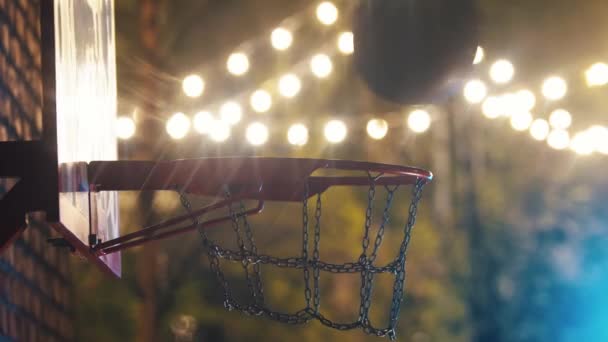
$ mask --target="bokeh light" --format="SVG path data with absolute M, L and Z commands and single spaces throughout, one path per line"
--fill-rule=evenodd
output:
M 563 98 L 566 94 L 568 89 L 567 84 L 565 80 L 557 76 L 553 76 L 546 79 L 543 83 L 542 88 L 542 92 L 545 97 L 550 100 L 558 100 Z
M 337 21 L 338 17 L 338 9 L 332 2 L 326 1 L 318 5 L 316 12 L 317 19 L 323 24 L 328 26 L 333 24 Z
M 183 113 L 179 112 L 172 115 L 167 122 L 166 126 L 166 130 L 170 137 L 177 140 L 184 138 L 189 132 L 191 124 L 190 119 Z
M 211 124 L 211 128 L 209 131 L 209 138 L 213 141 L 220 143 L 226 141 L 230 136 L 231 132 L 230 125 L 225 122 L 221 120 L 214 120 Z
M 325 137 L 329 143 L 338 143 L 342 142 L 346 138 L 347 132 L 347 128 L 344 122 L 337 120 L 331 120 L 325 125 L 324 132 Z
M 250 100 L 250 104 L 254 111 L 260 113 L 264 113 L 268 111 L 272 106 L 272 97 L 269 92 L 260 89 L 256 91 L 251 95 Z
M 292 145 L 299 146 L 303 146 L 307 144 L 309 137 L 308 129 L 305 125 L 301 124 L 293 124 L 288 130 L 287 136 L 288 142 Z
M 195 114 L 194 119 L 193 117 L 194 128 L 197 132 L 204 135 L 209 133 L 211 129 L 212 125 L 215 120 L 213 116 L 210 112 L 206 111 L 202 111 Z
M 516 112 L 511 115 L 510 122 L 513 129 L 517 131 L 524 131 L 529 129 L 531 124 L 532 124 L 533 118 L 532 114 L 528 112 Z
M 195 98 L 200 97 L 203 93 L 205 88 L 205 84 L 203 79 L 199 75 L 193 74 L 184 78 L 182 82 L 182 89 L 185 94 L 189 97 Z
M 533 139 L 540 141 L 546 140 L 548 136 L 550 131 L 550 126 L 548 122 L 546 120 L 542 119 L 537 119 L 532 122 L 532 123 L 530 127 L 530 133 Z
M 504 109 L 502 103 L 501 98 L 497 96 L 490 96 L 485 99 L 482 105 L 482 112 L 484 116 L 490 119 L 494 119 L 499 117 L 504 114 Z
M 308 141 L 308 128 L 302 124 L 292 124 L 287 131 L 287 141 L 291 144 L 297 146 L 305 146 Z
M 472 104 L 476 104 L 481 103 L 487 94 L 487 88 L 484 82 L 477 80 L 471 80 L 465 84 L 464 91 L 464 96 L 467 101 Z
M 337 43 L 338 49 L 342 54 L 349 55 L 353 53 L 354 51 L 354 36 L 352 32 L 342 32 L 338 37 L 338 41 Z
M 280 27 L 273 30 L 271 34 L 271 44 L 276 50 L 283 51 L 287 50 L 292 45 L 293 41 L 293 36 L 291 32 L 284 28 Z
M 478 46 L 476 52 L 473 63 L 475 65 L 479 64 L 483 61 L 485 56 L 485 52 L 483 48 L 480 46 Z
M 568 148 L 570 142 L 570 138 L 569 133 L 565 130 L 559 129 L 555 129 L 549 133 L 547 140 L 548 145 L 553 148 L 557 150 L 562 150 Z
M 608 128 L 603 126 L 595 125 L 587 130 L 589 136 L 594 145 L 594 150 L 602 154 L 608 154 Z
M 127 140 L 133 137 L 136 131 L 136 126 L 134 121 L 131 117 L 122 116 L 117 118 L 116 125 L 116 134 L 118 138 L 123 140 Z
M 292 98 L 296 96 L 300 92 L 301 88 L 301 82 L 299 78 L 294 74 L 286 74 L 280 78 L 278 85 L 279 89 L 279 93 L 283 96 L 287 98 Z
M 431 119 L 430 115 L 427 111 L 423 110 L 413 110 L 409 115 L 407 120 L 408 126 L 413 132 L 418 133 L 423 133 L 427 131 L 430 127 L 431 123 Z
M 268 139 L 269 134 L 268 129 L 263 123 L 256 122 L 249 125 L 246 130 L 246 138 L 249 143 L 254 146 L 260 146 L 266 143 Z
M 516 98 L 516 104 L 517 110 L 524 111 L 532 111 L 536 104 L 536 97 L 532 91 L 525 89 L 515 92 Z
M 572 118 L 571 114 L 567 111 L 563 109 L 556 109 L 550 114 L 549 121 L 552 127 L 556 129 L 566 129 L 570 127 L 572 123 Z
M 497 61 L 491 66 L 490 71 L 490 76 L 495 83 L 501 84 L 505 84 L 509 82 L 513 79 L 515 71 L 513 64 L 507 60 L 502 59 Z
M 388 132 L 389 126 L 387 121 L 383 119 L 372 119 L 368 121 L 366 129 L 368 134 L 372 139 L 377 140 L 381 140 L 386 136 Z
M 608 65 L 604 63 L 597 63 L 588 68 L 585 74 L 587 85 L 591 87 L 603 86 L 608 84 Z
M 327 78 L 331 73 L 333 69 L 333 64 L 329 56 L 322 54 L 318 54 L 313 56 L 310 62 L 310 67 L 313 74 L 318 78 Z
M 575 134 L 572 138 L 570 142 L 570 148 L 579 155 L 591 155 L 595 150 L 595 145 L 591 135 L 588 132 L 584 131 Z
M 241 106 L 237 103 L 233 101 L 228 101 L 221 106 L 219 111 L 221 120 L 230 125 L 234 125 L 240 122 L 242 118 L 242 110 Z
M 229 57 L 227 61 L 227 68 L 230 73 L 236 76 L 240 76 L 246 74 L 248 71 L 250 66 L 248 56 L 241 52 L 235 52 L 237 53 L 232 53 Z

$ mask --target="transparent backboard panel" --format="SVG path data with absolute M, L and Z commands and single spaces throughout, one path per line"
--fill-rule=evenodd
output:
M 60 165 L 60 219 L 62 225 L 84 244 L 88 246 L 90 234 L 96 234 L 97 238 L 105 241 L 118 237 L 118 197 L 116 192 L 106 192 L 94 193 L 89 197 L 85 163 L 96 160 L 117 160 L 117 141 L 115 126 L 117 105 L 114 16 L 114 0 L 55 0 L 56 87 L 58 160 Z M 116 253 L 99 258 L 116 274 L 120 274 L 120 255 Z

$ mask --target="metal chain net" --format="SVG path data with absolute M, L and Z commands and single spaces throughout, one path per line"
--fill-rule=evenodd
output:
M 245 214 L 245 207 L 242 201 L 228 206 L 238 250 L 232 250 L 221 247 L 208 238 L 204 228 L 197 217 L 193 217 L 193 224 L 198 225 L 204 248 L 208 251 L 211 268 L 223 290 L 224 307 L 229 310 L 237 310 L 249 315 L 262 316 L 287 324 L 303 324 L 315 319 L 324 325 L 339 330 L 348 330 L 360 328 L 367 334 L 396 339 L 395 329 L 398 321 L 401 303 L 403 299 L 404 285 L 406 274 L 405 265 L 407 252 L 413 227 L 416 220 L 417 208 L 425 181 L 420 178 L 413 186 L 407 221 L 403 229 L 403 235 L 398 255 L 386 265 L 378 267 L 374 264 L 384 237 L 385 228 L 390 218 L 390 211 L 395 193 L 400 186 L 384 186 L 387 194 L 380 224 L 372 245 L 371 240 L 372 216 L 378 176 L 374 177 L 368 172 L 370 182 L 365 215 L 364 236 L 362 243 L 362 252 L 357 262 L 334 264 L 321 261 L 319 252 L 321 235 L 322 194 L 317 194 L 312 227 L 309 216 L 309 196 L 307 184 L 302 204 L 302 246 L 301 255 L 288 258 L 278 258 L 258 253 L 251 227 Z M 336 323 L 325 317 L 320 311 L 320 277 L 321 271 L 333 273 L 360 273 L 361 277 L 359 316 L 356 322 L 349 323 Z M 305 289 L 304 294 L 306 307 L 292 314 L 276 312 L 266 306 L 260 268 L 262 264 L 273 265 L 282 268 L 302 269 Z M 393 291 L 388 326 L 384 328 L 375 327 L 370 320 L 369 315 L 372 298 L 374 278 L 378 273 L 390 273 L 394 275 Z M 246 305 L 239 303 L 234 299 L 227 280 L 220 266 L 220 259 L 241 263 L 252 302 Z M 188 213 L 192 213 L 192 206 L 186 195 L 180 192 L 181 203 Z M 228 188 L 225 194 L 226 198 L 231 198 Z M 312 240 L 312 252 L 308 243 Z

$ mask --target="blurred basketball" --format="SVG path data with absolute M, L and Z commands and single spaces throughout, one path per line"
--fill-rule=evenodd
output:
M 404 104 L 417 104 L 435 102 L 450 95 L 456 87 L 450 85 L 453 80 L 461 78 L 471 69 L 478 44 L 477 35 L 477 11 L 474 0 L 363 0 L 355 11 L 354 24 L 355 64 L 360 75 L 372 91 L 385 99 Z

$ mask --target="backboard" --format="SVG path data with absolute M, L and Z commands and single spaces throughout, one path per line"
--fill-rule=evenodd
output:
M 76 248 L 86 253 L 98 240 L 106 241 L 118 237 L 118 197 L 116 192 L 89 192 L 85 165 L 91 161 L 117 160 L 117 142 L 115 127 L 117 105 L 114 16 L 114 0 L 67 0 L 54 2 L 56 98 L 57 157 L 59 172 L 59 223 L 54 225 Z M 115 274 L 121 275 L 120 253 L 93 257 Z

